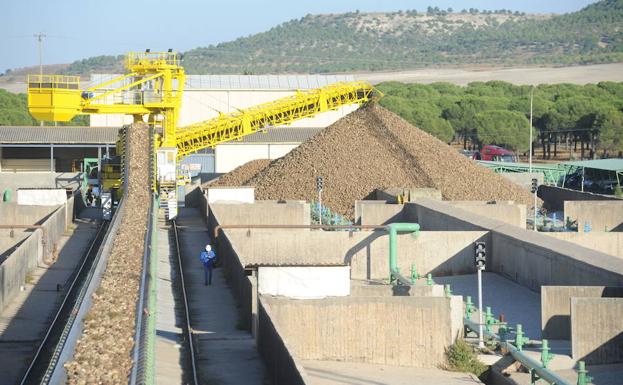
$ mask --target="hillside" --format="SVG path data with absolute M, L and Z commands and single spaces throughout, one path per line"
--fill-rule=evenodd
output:
M 388 13 L 359 13 L 311 15 L 286 22 L 265 32 L 212 46 L 196 48 L 184 53 L 184 64 L 188 73 L 252 73 L 309 72 L 313 73 L 359 71 L 397 70 L 436 66 L 495 65 L 509 66 L 550 64 L 559 65 L 598 63 L 623 61 L 623 0 L 604 0 L 590 5 L 579 11 L 562 15 L 528 15 L 508 10 L 491 11 L 438 9 L 400 11 Z M 113 72 L 121 68 L 122 61 L 120 56 L 99 56 L 72 63 L 64 72 L 68 73 Z

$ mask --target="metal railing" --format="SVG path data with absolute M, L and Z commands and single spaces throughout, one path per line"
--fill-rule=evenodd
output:
M 173 66 L 178 66 L 180 63 L 177 53 L 173 52 L 129 52 L 126 57 L 126 64 L 128 68 L 137 67 L 150 67 Z
M 495 321 L 490 311 L 488 307 L 483 332 L 483 336 L 487 337 L 499 343 L 501 349 L 506 350 L 510 353 L 512 357 L 528 370 L 531 375 L 531 381 L 534 385 L 539 379 L 553 385 L 574 385 L 547 367 L 549 362 L 553 357 L 549 350 L 546 340 L 543 341 L 541 356 L 541 363 L 528 355 L 523 350 L 523 345 L 530 341 L 524 335 L 520 324 L 513 330 L 507 327 L 505 323 Z M 468 317 L 474 312 L 469 296 L 466 305 L 466 315 L 463 320 L 466 329 L 471 331 L 478 335 L 479 331 L 479 324 Z M 578 361 L 578 385 L 584 385 L 590 382 L 591 377 L 587 375 L 583 361 Z M 492 325 L 498 325 L 500 329 L 497 334 L 491 330 Z M 514 331 L 515 336 L 514 340 L 510 341 L 506 337 Z
M 157 207 L 157 202 L 153 196 L 148 213 L 148 225 L 145 235 L 141 279 L 139 290 L 139 296 L 136 307 L 136 316 L 134 344 L 132 353 L 133 365 L 130 376 L 129 385 L 150 384 L 154 384 L 154 365 L 155 327 L 156 305 L 154 296 L 156 275 L 155 276 L 156 252 L 155 238 Z
M 67 89 L 79 89 L 80 77 L 78 76 L 52 75 L 37 74 L 35 75 L 28 75 L 27 80 L 28 88 L 44 88 Z

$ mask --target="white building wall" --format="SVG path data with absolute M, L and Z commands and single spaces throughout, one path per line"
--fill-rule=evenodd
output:
M 216 146 L 215 151 L 215 173 L 226 173 L 250 161 L 258 159 L 276 159 L 283 156 L 299 145 L 297 144 L 249 144 L 236 143 L 232 144 L 221 144 Z
M 216 117 L 219 112 L 227 113 L 275 100 L 284 97 L 294 95 L 295 91 L 283 90 L 186 90 L 183 95 L 182 106 L 178 123 L 181 127 Z M 326 127 L 359 107 L 356 105 L 342 107 L 337 110 L 323 113 L 311 118 L 302 119 L 293 123 L 291 127 Z M 133 118 L 129 116 L 110 114 L 93 114 L 91 118 L 91 126 L 114 127 L 132 123 Z

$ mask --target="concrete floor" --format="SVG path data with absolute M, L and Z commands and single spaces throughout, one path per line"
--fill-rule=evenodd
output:
M 36 349 L 59 305 L 65 292 L 62 288 L 71 277 L 75 269 L 87 250 L 96 233 L 97 225 L 89 220 L 82 220 L 78 219 L 74 231 L 62 236 L 57 245 L 59 251 L 57 261 L 49 267 L 40 266 L 31 273 L 23 289 L 0 314 L 0 383 L 5 384 L 12 384 L 19 383 L 24 372 L 27 368 Z M 57 292 L 57 285 L 62 289 Z
M 191 208 L 181 208 L 178 213 L 179 237 L 191 316 L 191 322 L 196 336 L 195 341 L 197 345 L 199 372 L 202 383 L 225 385 L 241 385 L 268 384 L 264 363 L 257 352 L 255 340 L 247 330 L 239 330 L 236 326 L 238 322 L 238 308 L 220 268 L 215 269 L 211 286 L 204 286 L 203 268 L 198 258 L 199 253 L 209 241 L 208 229 L 198 210 Z
M 522 324 L 525 335 L 534 340 L 540 340 L 541 334 L 541 314 L 540 294 L 532 291 L 496 273 L 483 272 L 483 312 L 486 306 L 490 306 L 497 319 L 500 314 L 504 314 L 506 321 L 513 327 L 518 323 Z M 433 277 L 436 284 L 450 284 L 453 294 L 466 296 L 471 296 L 474 304 L 478 306 L 477 283 L 477 274 L 442 277 Z M 477 320 L 476 314 L 473 320 Z
M 396 385 L 450 385 L 483 384 L 476 376 L 464 373 L 450 372 L 433 368 L 417 368 L 348 362 L 326 361 L 313 361 L 307 360 L 302 362 L 306 372 L 311 380 L 310 385 Z

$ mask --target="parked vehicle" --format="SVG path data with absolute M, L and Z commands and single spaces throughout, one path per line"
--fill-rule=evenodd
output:
M 473 159 L 486 161 L 509 162 L 517 162 L 518 160 L 517 155 L 511 151 L 495 145 L 485 145 L 480 152 L 475 154 Z

